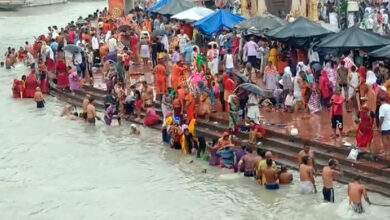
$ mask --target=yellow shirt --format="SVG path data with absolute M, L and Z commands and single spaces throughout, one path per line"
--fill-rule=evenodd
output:
M 258 165 L 257 171 L 258 173 L 263 169 L 266 167 L 267 167 L 266 160 L 267 159 L 264 159 L 260 161 Z M 261 180 L 263 185 L 264 185 L 266 181 L 266 177 L 265 177 L 264 173 L 262 173 Z M 271 167 L 273 168 L 276 168 L 276 164 L 274 160 Z

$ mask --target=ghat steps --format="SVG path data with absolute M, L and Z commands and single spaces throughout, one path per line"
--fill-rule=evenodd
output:
M 299 151 L 303 149 L 303 143 L 307 143 L 312 146 L 316 156 L 317 170 L 322 169 L 330 158 L 334 158 L 338 160 L 343 171 L 344 175 L 337 179 L 344 184 L 349 182 L 358 175 L 362 177 L 362 181 L 366 184 L 369 190 L 375 192 L 388 196 L 390 196 L 390 160 L 379 158 L 374 161 L 369 161 L 362 159 L 355 161 L 347 160 L 346 157 L 351 149 L 344 147 L 338 147 L 316 141 L 298 138 L 293 138 L 285 133 L 273 131 L 267 129 L 267 135 L 263 142 L 264 144 L 263 149 L 271 151 L 274 155 L 277 162 L 288 166 L 293 169 L 297 169 L 296 156 Z M 86 94 L 91 95 L 95 100 L 95 104 L 98 109 L 104 110 L 104 101 L 105 91 L 88 86 L 84 86 L 82 90 L 72 94 L 68 91 L 62 91 L 55 88 L 52 83 L 51 94 L 62 100 L 75 105 L 80 106 Z M 196 127 L 197 133 L 208 138 L 218 138 L 222 132 L 227 130 L 227 121 L 220 118 L 210 118 L 218 123 L 206 122 L 199 119 Z M 239 142 L 248 138 L 248 133 L 238 132 L 237 137 Z M 133 119 L 132 122 L 142 124 L 142 121 Z M 158 109 L 157 111 L 162 121 L 162 112 Z M 160 124 L 153 127 L 160 130 Z

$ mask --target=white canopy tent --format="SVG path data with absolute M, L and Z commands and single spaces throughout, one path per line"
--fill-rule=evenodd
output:
M 194 7 L 179 13 L 171 17 L 171 18 L 179 20 L 192 21 L 197 21 L 213 13 L 214 11 L 210 9 L 203 7 Z

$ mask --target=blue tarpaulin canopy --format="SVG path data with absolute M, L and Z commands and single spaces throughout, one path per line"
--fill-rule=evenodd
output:
M 202 32 L 207 35 L 211 35 L 221 30 L 221 28 L 232 29 L 234 25 L 240 22 L 245 20 L 245 18 L 233 14 L 229 11 L 224 9 L 220 9 L 209 15 L 194 23 L 194 27 L 201 31 Z
M 153 11 L 167 4 L 172 2 L 172 0 L 161 0 L 159 1 L 158 1 L 148 8 L 147 10 L 152 11 Z

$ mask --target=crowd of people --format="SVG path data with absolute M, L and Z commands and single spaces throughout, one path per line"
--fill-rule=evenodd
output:
M 253 154 L 254 146 L 267 134 L 261 124 L 260 107 L 267 111 L 284 111 L 290 115 L 300 111 L 308 115 L 329 110 L 335 138 L 343 133 L 344 103 L 347 111 L 355 111 L 358 116 L 357 145 L 362 148 L 369 147 L 373 137 L 375 120 L 383 137 L 384 155 L 389 154 L 390 136 L 390 108 L 389 101 L 390 81 L 386 64 L 381 62 L 371 62 L 362 51 L 351 51 L 338 58 L 329 56 L 313 48 L 296 48 L 290 45 L 254 36 L 245 36 L 226 29 L 211 37 L 203 35 L 187 23 L 171 20 L 165 16 L 135 9 L 125 16 L 114 18 L 104 9 L 61 28 L 54 26 L 48 28 L 48 33 L 36 38 L 33 44 L 27 43 L 17 52 L 11 48 L 6 52 L 6 68 L 12 68 L 17 61 L 23 62 L 30 67 L 30 73 L 19 80 L 15 79 L 12 88 L 14 98 L 34 98 L 38 108 L 42 108 L 45 102 L 43 94 L 49 91 L 49 78 L 53 79 L 58 89 L 75 93 L 85 84 L 94 85 L 96 76 L 102 76 L 106 83 L 104 122 L 108 125 L 119 125 L 121 118 L 139 120 L 146 126 L 158 126 L 160 122 L 157 106 L 161 107 L 163 141 L 186 154 L 196 153 L 197 157 L 208 157 L 210 165 L 233 169 L 255 179 L 267 189 L 278 189 L 280 184 L 292 183 L 292 176 L 285 167 L 277 167 L 271 153 L 257 149 L 257 156 Z M 313 153 L 306 147 L 299 155 L 300 191 L 303 195 L 316 191 L 314 177 L 317 173 Z M 196 121 L 203 118 L 206 122 L 218 113 L 228 119 L 228 131 L 208 145 L 205 138 L 196 134 Z M 70 106 L 65 107 L 62 114 L 74 120 L 79 119 L 92 124 L 101 119 L 97 114 L 92 96 L 86 96 L 82 104 L 82 113 L 73 112 Z M 333 158 L 322 172 L 324 186 L 323 193 L 325 201 L 334 202 L 333 179 L 342 173 Z M 364 187 L 358 179 L 347 188 L 356 212 L 362 212 L 361 199 L 363 195 L 369 203 Z M 249 143 L 240 149 L 235 148 L 234 135 L 239 131 L 248 133 Z M 268 95 L 262 96 L 238 87 L 244 83 L 248 83 L 264 89 Z M 144 80 L 136 80 L 131 74 L 136 69 L 143 69 Z M 131 134 L 139 135 L 139 130 L 133 125 Z

